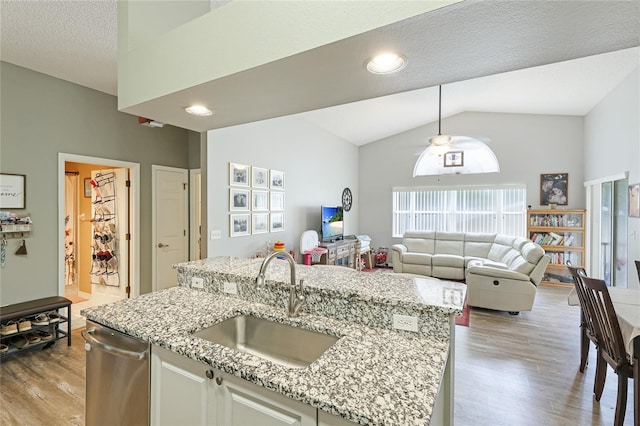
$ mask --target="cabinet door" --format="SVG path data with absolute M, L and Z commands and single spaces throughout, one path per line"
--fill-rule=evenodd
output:
M 207 370 L 214 371 L 210 367 L 157 346 L 152 346 L 151 375 L 151 425 L 216 425 L 216 411 L 217 407 L 214 384 L 206 375 Z
M 310 406 L 283 396 L 276 393 L 233 376 L 225 374 L 222 386 L 222 390 L 219 408 L 219 424 L 227 426 L 282 426 L 286 425 L 305 426 L 316 426 L 316 409 Z

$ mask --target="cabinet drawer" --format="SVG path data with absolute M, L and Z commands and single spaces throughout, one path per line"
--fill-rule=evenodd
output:
M 328 251 L 327 255 L 329 259 L 334 259 L 336 256 L 336 248 L 334 247 L 330 247 L 329 249 L 328 247 Z
M 345 247 L 340 247 L 337 249 L 337 253 L 338 257 L 344 257 L 349 255 L 350 251 L 348 246 L 343 246 Z

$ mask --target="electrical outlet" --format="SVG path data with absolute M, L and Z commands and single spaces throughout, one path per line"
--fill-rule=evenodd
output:
M 223 287 L 223 291 L 224 293 L 237 295 L 237 284 L 234 282 L 224 282 Z
M 211 233 L 211 239 L 214 240 L 221 239 L 222 237 L 222 232 L 219 230 L 212 230 Z
M 204 288 L 204 279 L 200 277 L 192 277 L 191 281 L 192 287 L 193 288 L 200 288 L 200 289 Z
M 393 314 L 393 327 L 396 329 L 415 332 L 418 332 L 418 318 L 414 316 L 410 316 L 397 314 Z

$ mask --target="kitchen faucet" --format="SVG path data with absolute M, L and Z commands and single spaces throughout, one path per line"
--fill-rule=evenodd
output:
M 287 312 L 288 316 L 293 317 L 298 317 L 305 300 L 304 293 L 303 280 L 300 281 L 298 290 L 296 292 L 296 273 L 295 269 L 296 265 L 295 261 L 291 255 L 285 251 L 274 251 L 267 256 L 262 263 L 258 275 L 255 280 L 256 285 L 265 285 L 265 273 L 270 262 L 277 256 L 284 256 L 289 263 L 291 276 Z

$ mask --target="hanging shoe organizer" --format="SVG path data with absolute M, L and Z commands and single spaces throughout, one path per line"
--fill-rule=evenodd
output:
M 91 221 L 93 225 L 92 261 L 91 274 L 91 284 L 119 287 L 120 283 L 118 269 L 118 243 L 116 206 L 115 175 L 112 171 L 105 173 L 97 173 L 90 182 L 93 188 L 92 199 L 92 209 L 93 213 Z

